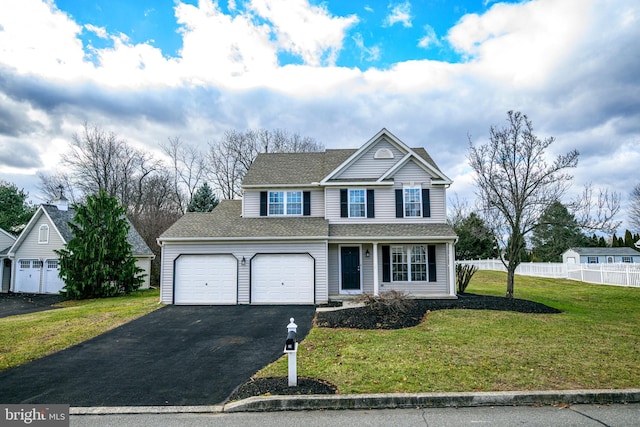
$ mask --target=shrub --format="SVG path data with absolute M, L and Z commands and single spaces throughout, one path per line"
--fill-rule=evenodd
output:
M 457 289 L 458 293 L 464 293 L 469 284 L 470 280 L 477 270 L 477 268 L 475 265 L 465 264 L 461 264 L 457 263 L 455 268 L 456 272 L 456 279 Z
M 359 295 L 355 300 L 362 303 L 378 316 L 383 317 L 388 316 L 397 317 L 408 312 L 414 302 L 410 299 L 406 293 L 399 291 L 392 290 L 390 291 L 383 292 L 376 296 L 371 294 L 365 294 Z

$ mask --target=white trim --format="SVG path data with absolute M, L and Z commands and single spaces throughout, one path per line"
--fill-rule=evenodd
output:
M 452 296 L 456 296 L 455 263 L 455 245 L 451 243 L 447 243 L 446 246 L 449 251 L 448 261 L 449 277 L 449 294 Z
M 363 273 L 362 244 L 347 244 L 343 245 L 338 245 L 338 278 L 339 294 L 362 294 L 363 290 Z M 360 289 L 356 290 L 342 290 L 342 257 L 341 255 L 342 247 L 358 247 L 359 251 L 358 255 L 359 261 L 359 279 Z
M 268 190 L 267 193 L 267 217 L 300 217 L 304 216 L 304 190 Z M 271 214 L 270 211 L 271 201 L 271 197 L 270 197 L 272 193 L 283 193 L 283 200 L 282 204 L 283 208 L 283 214 Z M 293 214 L 287 213 L 288 199 L 288 193 L 300 193 L 300 213 Z
M 373 249 L 372 253 L 373 259 L 373 290 L 374 296 L 379 296 L 379 273 L 378 268 L 379 270 L 378 253 L 378 243 L 373 241 Z

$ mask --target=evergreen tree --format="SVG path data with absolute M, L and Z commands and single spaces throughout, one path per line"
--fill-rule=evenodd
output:
M 536 255 L 537 261 L 546 262 L 562 262 L 562 253 L 571 247 L 577 247 L 586 246 L 589 240 L 581 231 L 575 218 L 561 202 L 553 202 L 543 213 L 540 218 L 538 226 L 534 229 L 531 241 L 533 246 L 533 250 Z
M 598 241 L 598 247 L 606 247 L 608 246 L 606 242 L 606 241 L 603 236 L 601 236 Z
M 465 218 L 453 227 L 459 239 L 456 245 L 456 259 L 481 259 L 492 258 L 497 256 L 496 252 L 494 248 L 496 244 L 491 231 L 485 224 L 482 219 L 472 212 L 467 218 Z
M 210 212 L 218 205 L 219 201 L 208 184 L 205 182 L 195 193 L 187 208 L 187 212 Z
M 633 248 L 634 247 L 634 243 L 638 240 L 634 240 L 633 237 L 632 233 L 628 230 L 626 230 L 624 240 L 624 246 Z
M 11 183 L 0 180 L 0 228 L 10 232 L 19 232 L 22 226 L 26 225 L 32 216 L 35 210 L 33 206 L 27 201 L 28 193 L 18 189 L 16 185 Z
M 136 266 L 131 247 L 127 239 L 129 224 L 125 216 L 125 210 L 115 197 L 109 197 L 106 192 L 101 191 L 96 195 L 87 197 L 85 205 L 74 205 L 76 211 L 73 221 L 69 223 L 73 236 L 64 249 L 55 252 L 60 256 L 60 276 L 66 284 L 61 292 L 67 298 L 78 299 L 107 297 L 130 293 L 135 290 L 143 283 L 142 270 Z
M 611 247 L 619 247 L 619 243 L 618 238 L 615 232 L 612 237 Z

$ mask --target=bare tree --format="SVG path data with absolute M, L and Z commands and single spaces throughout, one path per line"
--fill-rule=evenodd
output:
M 205 157 L 196 146 L 185 143 L 178 137 L 168 138 L 168 144 L 161 144 L 161 147 L 166 155 L 170 157 L 173 183 L 174 190 L 172 196 L 181 207 L 183 213 L 185 211 L 197 188 L 201 186 L 208 171 L 207 165 Z
M 541 215 L 551 203 L 558 201 L 565 192 L 572 177 L 563 171 L 568 168 L 572 168 L 577 165 L 579 153 L 575 150 L 559 156 L 550 165 L 545 158 L 545 151 L 555 140 L 551 137 L 541 140 L 533 132 L 532 122 L 523 113 L 508 111 L 508 126 L 500 129 L 493 126 L 490 129 L 490 141 L 477 147 L 469 140 L 469 162 L 476 174 L 476 183 L 479 198 L 496 238 L 504 249 L 501 258 L 507 270 L 507 298 L 513 298 L 515 271 L 520 262 L 522 253 L 526 247 L 525 238 L 536 226 Z
M 637 183 L 633 189 L 630 195 L 629 217 L 629 221 L 631 225 L 635 231 L 640 231 L 640 183 Z
M 620 210 L 621 204 L 620 205 L 621 195 L 617 192 L 611 192 L 607 189 L 598 189 L 598 198 L 594 200 L 593 188 L 591 182 L 585 185 L 582 194 L 568 205 L 568 209 L 576 218 L 578 225 L 583 231 L 588 232 L 601 231 L 608 234 L 613 234 L 622 222 L 615 219 Z
M 129 209 L 136 206 L 141 197 L 140 193 L 145 179 L 160 167 L 160 163 L 153 159 L 150 155 L 132 147 L 125 141 L 112 132 L 108 133 L 98 126 L 85 123 L 82 135 L 74 134 L 70 150 L 62 155 L 62 162 L 68 170 L 69 184 L 74 188 L 78 189 L 83 196 L 96 193 L 100 190 L 106 191 L 109 196 L 116 197 Z
M 259 130 L 248 130 L 243 132 L 233 130 L 225 132 L 224 136 L 221 140 L 209 144 L 208 160 L 211 166 L 211 181 L 221 193 L 223 199 L 230 199 L 241 196 L 241 183 L 246 173 L 259 153 L 296 152 L 322 151 L 325 147 L 310 137 L 303 137 L 296 133 L 291 135 L 285 130 L 276 130 L 272 131 L 261 129 Z
M 83 199 L 77 192 L 73 185 L 71 178 L 66 172 L 56 172 L 49 174 L 38 172 L 39 183 L 38 183 L 37 187 L 40 192 L 40 198 L 47 202 L 54 200 L 60 195 L 60 189 L 62 188 L 65 197 L 72 203 L 80 203 Z

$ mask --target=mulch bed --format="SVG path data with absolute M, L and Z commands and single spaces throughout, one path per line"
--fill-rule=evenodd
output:
M 458 299 L 444 300 L 414 300 L 408 301 L 408 309 L 403 315 L 395 317 L 391 316 L 380 316 L 373 312 L 367 307 L 361 307 L 325 312 L 318 312 L 316 318 L 316 325 L 320 327 L 333 328 L 381 329 L 398 329 L 416 326 L 422 322 L 427 311 L 431 311 L 447 309 L 465 309 L 511 311 L 523 313 L 546 314 L 560 313 L 561 311 L 537 302 L 519 299 L 510 299 L 503 297 L 481 295 L 465 293 L 458 295 Z
M 448 309 L 465 309 L 511 311 L 523 313 L 540 314 L 557 314 L 561 311 L 543 304 L 525 300 L 465 293 L 458 295 L 458 299 L 452 300 L 414 300 L 408 301 L 408 310 L 402 315 L 398 317 L 378 315 L 367 307 L 357 307 L 316 313 L 315 326 L 330 328 L 382 329 L 399 329 L 415 326 L 422 322 L 428 311 Z M 287 378 L 280 377 L 270 378 L 253 378 L 241 386 L 230 396 L 228 400 L 238 400 L 254 396 L 283 395 L 335 394 L 336 390 L 335 386 L 323 380 L 310 378 L 298 378 L 298 387 L 289 387 Z

